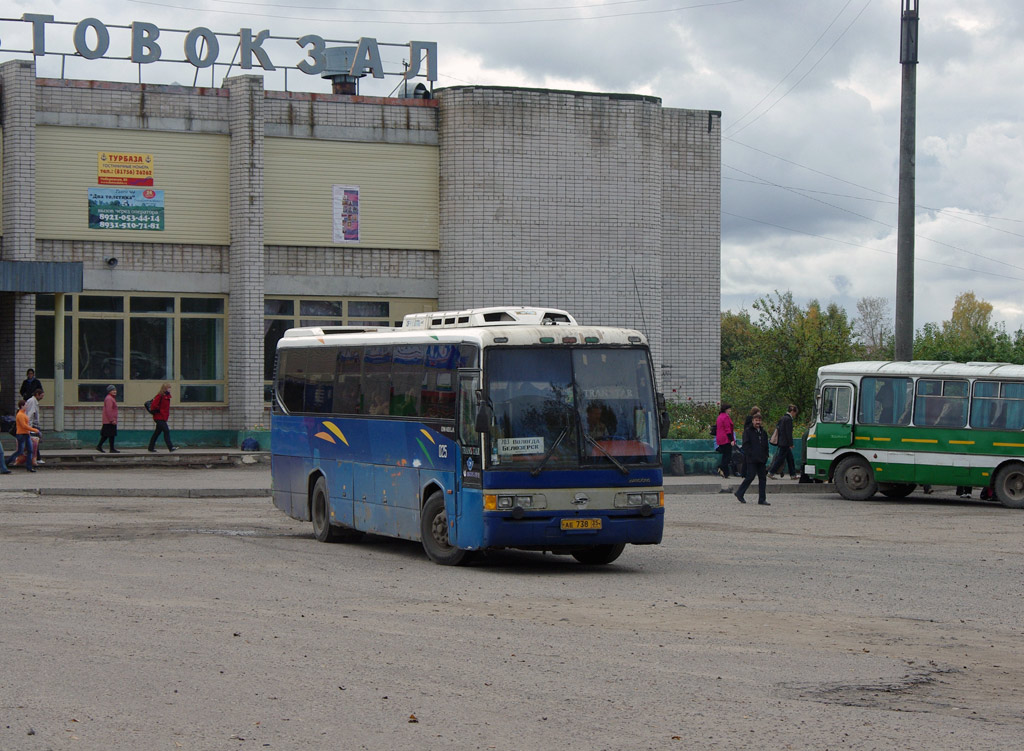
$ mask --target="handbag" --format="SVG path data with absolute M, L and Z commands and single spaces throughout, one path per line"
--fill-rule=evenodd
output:
M 776 427 L 769 438 L 769 444 L 774 445 L 778 445 L 778 428 Z

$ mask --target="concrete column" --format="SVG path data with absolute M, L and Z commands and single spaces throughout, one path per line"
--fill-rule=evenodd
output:
M 231 425 L 234 430 L 251 429 L 261 422 L 263 414 L 263 305 L 265 275 L 263 205 L 264 141 L 265 113 L 263 79 L 257 76 L 241 76 L 226 80 L 225 85 L 229 92 L 230 170 L 230 218 L 228 348 L 228 396 Z
M 35 141 L 36 89 L 34 60 L 13 60 L 0 65 L 0 121 L 3 149 L 2 165 L 3 193 L 2 205 L 3 235 L 0 256 L 4 261 L 35 261 Z M 8 356 L 0 358 L 0 405 L 6 411 L 16 406 L 17 390 L 26 369 L 35 365 L 35 294 L 2 293 L 0 304 L 0 345 Z

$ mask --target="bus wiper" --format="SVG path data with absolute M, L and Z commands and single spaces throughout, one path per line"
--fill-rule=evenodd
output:
M 553 442 L 550 448 L 546 453 L 537 466 L 531 470 L 531 476 L 536 477 L 541 473 L 544 467 L 559 445 L 569 432 L 570 425 L 567 421 L 566 424 Z
M 630 470 L 621 463 L 596 440 L 585 431 L 582 431 L 585 440 L 599 450 L 603 454 L 625 475 L 630 475 Z

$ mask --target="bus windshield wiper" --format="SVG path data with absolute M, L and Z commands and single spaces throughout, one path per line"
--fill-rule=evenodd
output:
M 626 475 L 630 475 L 630 470 L 621 463 L 596 440 L 585 431 L 581 431 L 586 441 L 595 447 L 603 454 L 617 467 L 619 471 Z
M 567 422 L 539 463 L 535 468 L 531 469 L 531 476 L 535 477 L 539 475 L 554 452 L 568 433 L 571 425 Z

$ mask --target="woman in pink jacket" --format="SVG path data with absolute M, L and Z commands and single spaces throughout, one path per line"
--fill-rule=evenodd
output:
M 116 400 L 117 390 L 115 385 L 108 385 L 102 412 L 102 422 L 100 440 L 96 448 L 100 453 L 104 453 L 103 443 L 109 439 L 110 453 L 115 454 L 121 452 L 115 448 L 115 438 L 117 434 L 118 409 Z

